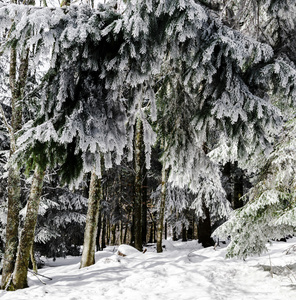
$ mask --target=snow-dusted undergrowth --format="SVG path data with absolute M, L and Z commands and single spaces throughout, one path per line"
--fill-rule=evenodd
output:
M 245 261 L 234 259 L 225 260 L 226 248 L 202 248 L 196 241 L 192 241 L 184 243 L 180 242 L 164 241 L 165 251 L 161 254 L 157 254 L 154 247 L 148 247 L 145 254 L 129 249 L 129 246 L 121 246 L 120 250 L 128 256 L 117 256 L 117 247 L 109 247 L 102 252 L 96 252 L 96 264 L 87 268 L 79 269 L 79 257 L 58 258 L 54 263 L 51 259 L 46 260 L 46 265 L 39 273 L 52 279 L 40 277 L 44 284 L 31 274 L 29 278 L 29 288 L 12 292 L 0 291 L 0 297 L 4 300 L 20 300 L 35 299 L 52 300 L 56 299 L 65 300 L 99 300 L 112 299 L 129 300 L 180 299 L 219 300 L 258 299 L 283 300 L 296 298 L 296 273 L 293 267 L 296 257 L 296 252 L 291 251 L 288 255 L 284 252 L 296 242 L 296 238 L 283 242 L 275 242 L 267 255 L 255 258 L 250 258 Z

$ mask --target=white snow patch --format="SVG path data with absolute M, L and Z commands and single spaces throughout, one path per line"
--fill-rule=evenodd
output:
M 54 263 L 51 259 L 45 260 L 46 266 L 38 272 L 43 275 L 52 278 L 52 280 L 40 277 L 44 284 L 31 274 L 29 276 L 29 288 L 12 292 L 0 291 L 1 300 L 53 300 L 57 299 L 66 300 L 162 300 L 239 300 L 277 300 L 296 299 L 296 278 L 294 269 L 284 273 L 264 271 L 262 266 L 272 266 L 272 271 L 281 266 L 293 265 L 296 261 L 296 254 L 293 250 L 287 256 L 285 250 L 296 242 L 296 238 L 283 242 L 275 242 L 270 248 L 269 253 L 260 257 L 249 258 L 245 261 L 234 259 L 225 260 L 226 248 L 202 248 L 196 241 L 184 242 L 164 241 L 165 248 L 163 253 L 156 253 L 155 244 L 147 248 L 147 252 L 143 254 L 127 245 L 122 245 L 118 247 L 108 247 L 103 251 L 96 253 L 96 264 L 87 268 L 79 269 L 80 257 L 58 258 Z M 117 249 L 124 253 L 128 256 L 122 257 L 117 254 Z
M 133 247 L 129 245 L 123 244 L 118 247 L 117 253 L 120 253 L 126 256 L 130 256 L 140 254 L 138 253 L 142 253 Z

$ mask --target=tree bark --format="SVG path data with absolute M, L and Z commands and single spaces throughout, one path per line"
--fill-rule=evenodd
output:
M 114 246 L 116 242 L 116 226 L 114 223 L 111 227 L 110 225 L 110 229 L 111 239 L 110 237 L 111 242 L 110 242 L 112 246 Z
M 95 256 L 96 240 L 98 225 L 98 220 L 100 207 L 100 203 L 102 195 L 101 181 L 93 171 L 91 178 L 89 194 L 88 209 L 87 213 L 85 230 L 84 235 L 84 240 L 82 256 L 81 261 L 80 268 L 83 268 L 95 264 Z
M 142 189 L 142 244 L 145 245 L 146 245 L 147 241 L 147 199 L 148 201 L 147 191 L 148 187 L 147 186 L 147 172 L 145 167 L 145 174 L 143 175 L 144 177 Z
M 20 176 L 19 170 L 15 166 L 10 166 L 8 173 L 8 211 L 7 215 L 6 238 L 3 268 L 2 275 L 1 288 L 4 289 L 13 272 L 15 264 L 15 260 L 17 252 L 18 240 L 19 214 L 21 208 L 20 199 L 21 195 Z M 15 133 L 22 127 L 22 101 L 28 70 L 28 63 L 29 49 L 25 50 L 25 54 L 21 59 L 18 73 L 19 79 L 16 79 L 17 73 L 17 55 L 15 47 L 12 46 L 10 56 L 10 65 L 9 78 L 11 93 L 11 104 L 12 110 L 11 127 L 10 150 L 10 157 L 14 153 L 16 149 Z
M 212 232 L 210 216 L 210 214 L 209 210 L 204 203 L 202 205 L 204 213 L 205 213 L 205 218 L 199 218 L 198 227 L 198 237 L 199 243 L 201 243 L 203 247 L 209 247 L 214 245 L 214 241 L 211 236 Z
M 142 215 L 141 211 L 142 205 L 142 182 L 143 178 L 142 173 L 142 167 L 143 163 L 142 156 L 143 132 L 142 123 L 140 119 L 138 119 L 136 124 L 135 149 L 135 188 L 134 211 L 134 228 L 135 242 L 134 246 L 137 250 L 142 251 Z
M 98 225 L 97 234 L 96 241 L 97 251 L 98 251 L 102 250 L 100 240 L 101 235 L 102 219 L 102 215 L 101 210 L 100 208 L 98 219 Z
M 186 228 L 184 224 L 182 224 L 182 241 L 184 242 L 188 240 L 187 237 L 187 232 Z
M 166 199 L 166 171 L 164 167 L 162 167 L 162 173 L 161 192 L 161 199 L 160 206 L 158 223 L 157 228 L 157 253 L 159 253 L 163 252 L 162 245 L 163 230 L 164 218 L 165 209 Z
M 110 218 L 108 218 L 110 217 L 106 218 L 107 221 L 106 225 L 107 223 L 106 237 L 106 241 L 107 245 L 110 245 L 110 241 L 111 233 L 110 235 L 111 231 Z
M 119 229 L 120 235 L 119 240 L 119 244 L 122 244 L 123 242 L 123 223 L 121 219 L 119 222 Z
M 106 217 L 104 213 L 103 219 L 102 234 L 102 243 L 101 241 L 102 251 L 105 247 L 106 249 Z
M 38 271 L 36 260 L 34 254 L 34 241 L 30 250 L 30 257 L 32 265 L 32 267 L 33 271 L 37 273 Z
M 125 224 L 124 233 L 123 240 L 123 244 L 126 244 L 127 242 L 127 238 L 129 223 L 128 224 L 130 217 L 130 211 L 128 212 L 127 223 Z
M 27 275 L 30 256 L 30 251 L 32 247 L 34 241 L 35 229 L 37 221 L 38 212 L 40 200 L 43 184 L 43 180 L 45 171 L 41 166 L 37 165 L 35 170 L 31 187 L 30 195 L 27 204 L 27 211 L 25 219 L 23 228 L 21 234 L 16 261 L 12 283 L 13 289 L 20 289 L 24 288 L 28 286 L 27 279 Z
M 4 258 L 3 262 L 2 281 L 1 283 L 2 289 L 5 289 L 8 282 L 13 272 L 14 268 L 18 244 L 18 230 L 19 222 L 20 200 L 20 174 L 18 170 L 12 167 L 10 167 L 8 178 L 8 210 L 7 217 L 6 238 Z

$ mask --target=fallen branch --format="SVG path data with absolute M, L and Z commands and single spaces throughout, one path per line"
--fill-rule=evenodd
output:
M 29 272 L 36 276 L 40 276 L 50 280 L 54 280 L 53 279 L 44 275 L 40 275 L 42 274 L 36 272 L 29 269 L 28 270 Z

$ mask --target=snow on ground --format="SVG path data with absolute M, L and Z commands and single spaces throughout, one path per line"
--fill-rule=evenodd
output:
M 117 254 L 117 247 L 109 247 L 103 251 L 96 253 L 96 264 L 87 268 L 79 269 L 80 257 L 59 258 L 54 262 L 50 259 L 46 260 L 46 266 L 39 271 L 42 275 L 53 278 L 38 277 L 47 284 L 43 284 L 35 275 L 29 274 L 29 288 L 12 292 L 0 291 L 1 300 L 92 300 L 135 300 L 192 300 L 196 299 L 201 300 L 279 300 L 296 299 L 296 252 L 285 253 L 286 249 L 296 243 L 296 238 L 283 242 L 275 242 L 270 248 L 268 254 L 258 257 L 250 258 L 245 261 L 233 259 L 225 260 L 226 249 L 218 247 L 215 251 L 213 247 L 204 249 L 196 241 L 184 242 L 163 241 L 166 247 L 163 253 L 157 254 L 154 247 L 149 247 L 144 254 L 122 244 L 119 249 L 123 256 Z

